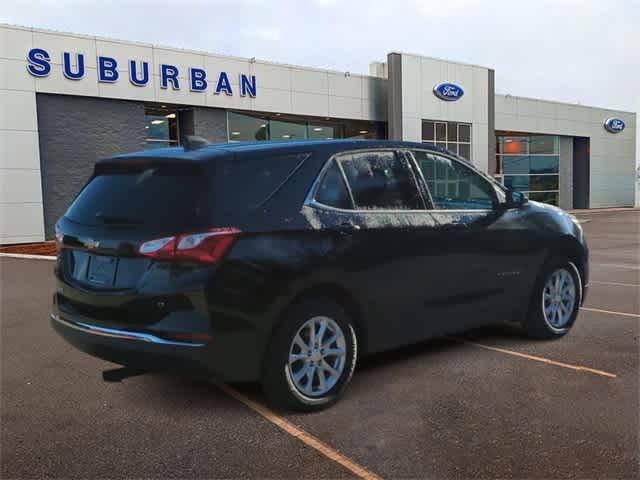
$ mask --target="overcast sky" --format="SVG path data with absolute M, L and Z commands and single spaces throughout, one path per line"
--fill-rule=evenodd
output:
M 117 38 L 316 67 L 367 73 L 370 61 L 385 61 L 387 52 L 395 50 L 483 65 L 496 69 L 496 92 L 614 108 L 640 112 L 640 0 L 319 0 L 230 0 L 138 1 L 23 0 L 2 2 L 0 21 L 8 23 Z M 640 133 L 636 156 L 640 150 Z

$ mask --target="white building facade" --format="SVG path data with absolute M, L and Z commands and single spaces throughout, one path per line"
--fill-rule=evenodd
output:
M 31 242 L 53 238 L 53 225 L 84 184 L 97 160 L 122 152 L 179 145 L 184 135 L 195 134 L 216 142 L 277 139 L 334 138 L 384 138 L 436 143 L 464 157 L 516 190 L 526 191 L 531 198 L 570 208 L 633 206 L 636 201 L 636 113 L 495 94 L 495 77 L 493 69 L 400 53 L 389 53 L 386 62 L 372 62 L 369 76 L 338 72 L 35 29 L 0 25 L 0 244 Z

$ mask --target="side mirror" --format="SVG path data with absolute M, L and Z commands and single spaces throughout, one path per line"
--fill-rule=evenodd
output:
M 510 189 L 506 191 L 506 195 L 505 208 L 517 208 L 528 203 L 528 198 L 523 192 L 515 191 Z

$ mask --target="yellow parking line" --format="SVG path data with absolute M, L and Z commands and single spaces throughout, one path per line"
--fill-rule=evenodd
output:
M 263 405 L 253 401 L 227 385 L 220 384 L 217 386 L 226 393 L 266 419 L 287 433 L 303 442 L 308 446 L 316 450 L 323 455 L 347 469 L 360 478 L 368 480 L 381 480 L 381 477 L 354 462 L 314 436 L 306 432 L 285 419 L 276 414 Z
M 617 375 L 612 373 L 587 367 L 565 363 L 542 357 L 527 354 L 506 349 L 491 346 L 473 341 L 455 337 L 448 337 L 449 339 L 484 349 L 503 353 L 522 358 L 568 369 L 590 373 L 610 378 L 617 378 Z
M 598 284 L 607 285 L 618 286 L 631 287 L 640 288 L 640 284 L 627 283 L 613 282 L 591 280 L 590 280 L 589 279 L 589 284 Z
M 593 262 L 589 265 L 607 268 L 614 268 L 625 269 L 636 270 L 640 270 L 640 266 L 636 265 L 617 264 L 607 263 L 593 263 Z
M 636 318 L 640 318 L 640 314 L 624 312 L 613 311 L 594 308 L 586 307 L 582 307 L 579 309 L 583 310 L 595 312 L 615 315 L 626 316 Z

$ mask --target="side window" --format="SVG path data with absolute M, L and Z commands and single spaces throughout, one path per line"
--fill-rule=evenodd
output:
M 318 188 L 315 194 L 315 200 L 320 203 L 337 208 L 346 209 L 352 209 L 352 204 L 340 170 L 335 160 L 331 160 L 331 163 L 326 170 Z
M 494 207 L 496 194 L 492 185 L 470 168 L 464 166 L 461 162 L 423 151 L 412 151 L 425 180 L 431 195 L 435 209 L 490 209 Z
M 404 159 L 391 151 L 373 151 L 340 155 L 339 161 L 345 173 L 357 209 L 420 209 L 424 208 L 414 177 Z

